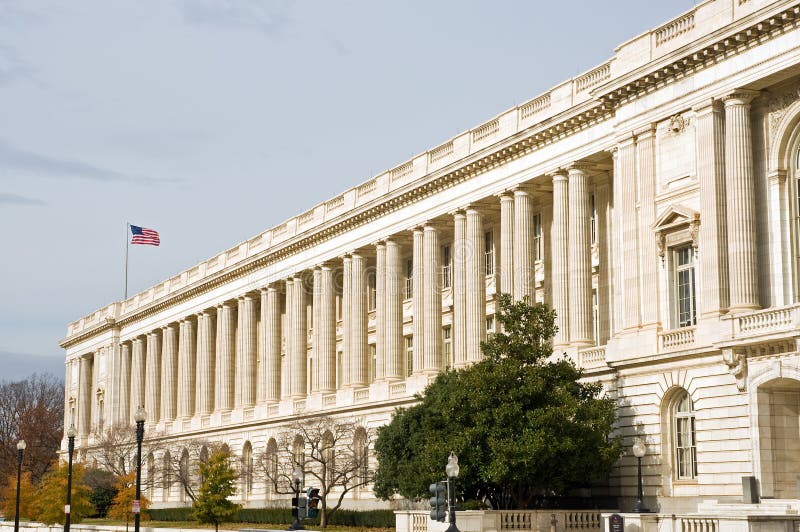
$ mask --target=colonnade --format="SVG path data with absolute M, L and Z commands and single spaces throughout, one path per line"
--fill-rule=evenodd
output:
M 646 236 L 656 216 L 655 130 L 652 126 L 618 137 L 613 154 L 613 178 L 580 161 L 554 171 L 535 185 L 523 183 L 376 241 L 277 280 L 132 337 L 121 337 L 114 347 L 111 417 L 114 424 L 129 424 L 138 405 L 144 405 L 152 421 L 171 421 L 299 399 L 344 388 L 364 388 L 375 382 L 392 382 L 418 375 L 434 375 L 444 367 L 443 316 L 450 330 L 452 362 L 458 368 L 481 359 L 480 344 L 486 337 L 486 317 L 493 293 L 487 292 L 486 252 L 491 252 L 496 291 L 547 302 L 558 314 L 554 349 L 577 349 L 605 342 L 616 335 L 662 325 L 664 315 L 657 302 L 645 302 L 645 291 L 659 286 L 659 265 L 655 239 Z M 704 312 L 747 310 L 759 307 L 754 187 L 749 93 L 741 91 L 697 108 L 698 176 L 704 208 L 701 238 L 710 243 L 702 252 L 701 306 Z M 79 364 L 78 433 L 90 433 L 95 375 L 91 353 L 67 364 Z M 592 262 L 592 220 L 594 216 L 599 262 L 596 274 Z M 602 317 L 594 314 L 592 288 L 596 286 Z M 537 262 L 544 271 L 544 285 L 537 288 Z M 445 289 L 452 306 L 442 308 Z M 442 287 L 443 270 L 447 269 L 448 287 Z

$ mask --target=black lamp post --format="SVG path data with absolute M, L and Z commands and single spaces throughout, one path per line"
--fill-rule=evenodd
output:
M 459 531 L 456 525 L 455 504 L 455 481 L 458 476 L 460 469 L 458 463 L 458 459 L 455 453 L 451 450 L 446 467 L 446 474 L 448 478 L 448 489 L 449 493 L 448 502 L 449 526 L 446 532 L 459 532 Z
M 295 518 L 288 530 L 305 530 L 300 519 L 300 507 L 299 503 L 300 491 L 300 486 L 303 476 L 303 470 L 298 464 L 294 469 L 292 474 L 294 485 L 295 499 L 296 503 L 295 508 Z
M 645 455 L 647 450 L 645 442 L 640 438 L 636 438 L 632 447 L 633 454 L 637 459 L 637 501 L 633 509 L 633 513 L 648 513 L 649 509 L 644 506 L 643 499 L 642 468 L 642 459 Z
M 17 442 L 18 458 L 17 485 L 16 492 L 16 502 L 15 521 L 14 528 L 15 532 L 19 532 L 19 516 L 20 498 L 21 476 L 21 467 L 23 459 L 23 454 L 26 447 L 26 442 L 22 439 Z
M 134 416 L 136 424 L 137 453 L 136 464 L 136 482 L 135 499 L 133 502 L 132 512 L 134 513 L 134 532 L 140 532 L 140 506 L 141 484 L 141 450 L 144 433 L 144 424 L 146 417 L 146 412 L 142 406 L 139 406 Z
M 65 517 L 64 532 L 69 532 L 71 523 L 71 501 L 72 479 L 74 444 L 76 434 L 76 430 L 73 423 L 67 431 L 68 443 L 68 470 L 67 487 L 65 509 Z

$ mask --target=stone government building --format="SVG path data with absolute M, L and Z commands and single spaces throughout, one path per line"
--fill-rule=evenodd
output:
M 781 0 L 703 0 L 689 11 L 620 45 L 610 60 L 299 215 L 126 300 L 113 303 L 67 326 L 65 425 L 75 424 L 83 457 L 109 425 L 130 424 L 137 405 L 146 406 L 148 431 L 177 441 L 198 438 L 227 442 L 235 454 L 249 461 L 297 416 L 324 412 L 372 427 L 387 423 L 396 407 L 406 405 L 446 366 L 462 367 L 480 358 L 480 341 L 498 328 L 493 316 L 499 291 L 548 303 L 559 313 L 555 351 L 566 353 L 619 400 L 619 429 L 629 447 L 637 435 L 649 444 L 644 460 L 646 504 L 662 512 L 694 510 L 706 500 L 741 500 L 743 476 L 756 476 L 763 497 L 797 500 L 800 474 L 800 170 L 800 2 Z M 635 496 L 635 458 L 627 452 L 610 482 L 613 495 Z M 272 497 L 261 481 L 239 491 L 246 504 L 259 507 Z M 163 486 L 150 495 L 156 506 L 180 504 L 179 486 Z M 351 504 L 372 504 L 369 490 L 360 490 Z

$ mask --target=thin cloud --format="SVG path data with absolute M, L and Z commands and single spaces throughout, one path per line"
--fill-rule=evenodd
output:
M 268 34 L 276 33 L 284 27 L 287 22 L 285 4 L 258 0 L 178 0 L 176 5 L 184 20 L 191 24 L 225 28 L 258 30 Z
M 44 85 L 35 75 L 35 71 L 33 67 L 23 59 L 15 49 L 8 46 L 0 44 L 0 85 L 5 85 L 18 80 L 26 80 L 32 83 L 41 89 Z
M 8 205 L 31 206 L 41 206 L 45 205 L 45 202 L 39 199 L 8 193 L 0 193 L 0 205 Z
M 38 175 L 44 177 L 64 179 L 82 179 L 103 182 L 121 182 L 142 185 L 150 185 L 170 183 L 176 183 L 181 180 L 170 178 L 157 178 L 141 175 L 129 174 L 93 165 L 84 161 L 60 158 L 18 149 L 0 140 L 0 176 L 7 176 L 12 177 L 22 173 L 29 175 Z

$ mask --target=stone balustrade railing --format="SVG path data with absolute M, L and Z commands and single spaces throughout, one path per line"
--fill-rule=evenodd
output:
M 606 356 L 606 346 L 601 346 L 597 347 L 592 347 L 580 350 L 579 353 L 579 366 L 586 369 L 592 369 L 606 366 L 605 358 Z
M 456 512 L 457 526 L 461 532 L 497 532 L 519 530 L 535 532 L 539 530 L 551 530 L 551 524 L 560 532 L 587 531 L 601 532 L 602 528 L 602 510 L 490 510 L 460 511 Z M 448 524 L 431 521 L 427 511 L 396 511 L 396 532 L 443 532 Z
M 786 332 L 797 329 L 800 324 L 800 305 L 793 305 L 783 307 L 760 310 L 737 316 L 732 321 L 734 338 L 739 338 L 756 336 L 775 333 Z
M 118 319 L 222 270 L 238 264 L 299 234 L 346 215 L 350 211 L 419 180 L 453 160 L 463 158 L 492 144 L 509 138 L 593 98 L 592 92 L 603 85 L 634 71 L 672 51 L 671 42 L 679 44 L 684 40 L 676 37 L 691 33 L 694 40 L 713 33 L 732 22 L 746 17 L 762 5 L 758 2 L 737 2 L 723 3 L 719 0 L 702 2 L 690 11 L 657 28 L 619 45 L 612 59 L 554 87 L 548 91 L 501 114 L 495 118 L 362 183 L 298 216 L 284 222 L 148 290 L 75 321 L 68 326 L 68 338 L 97 327 L 100 317 Z M 703 24 L 695 26 L 694 20 L 703 20 Z M 696 34 L 702 29 L 704 35 Z
M 696 327 L 685 327 L 685 328 L 663 331 L 659 333 L 659 352 L 668 352 L 692 348 L 695 344 L 695 337 Z

